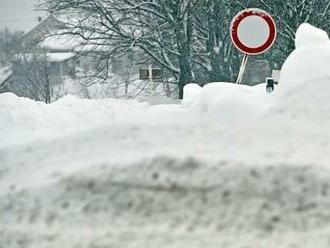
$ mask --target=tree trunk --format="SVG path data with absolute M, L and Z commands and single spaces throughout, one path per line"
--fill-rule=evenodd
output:
M 192 23 L 191 18 L 187 18 L 191 15 L 191 10 L 190 6 L 187 6 L 187 10 L 186 15 L 182 16 L 182 19 L 178 19 L 178 23 L 176 30 L 176 36 L 177 46 L 180 54 L 179 59 L 179 66 L 180 70 L 179 81 L 179 99 L 183 99 L 183 89 L 185 85 L 193 82 L 193 76 L 191 62 L 191 49 L 192 39 L 193 27 Z
M 182 99 L 183 99 L 183 89 L 186 84 L 191 83 L 192 83 L 193 79 L 191 66 L 190 64 L 190 60 L 188 56 L 184 54 L 182 54 L 182 55 L 180 58 L 180 68 L 179 87 L 179 98 Z
M 221 51 L 223 48 L 223 43 L 221 35 L 223 31 L 223 21 L 222 14 L 221 5 L 219 1 L 210 0 L 207 2 L 208 11 L 207 15 L 208 21 L 208 28 L 209 32 L 207 44 L 207 51 L 209 55 L 210 69 L 208 73 L 209 81 L 210 82 L 224 81 L 224 74 L 222 65 L 224 64 L 223 58 L 221 55 Z

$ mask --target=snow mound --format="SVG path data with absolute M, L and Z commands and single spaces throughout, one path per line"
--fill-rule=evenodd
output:
M 201 93 L 202 89 L 202 87 L 197 84 L 186 84 L 184 88 L 184 93 L 183 100 L 182 104 L 187 107 L 194 105 L 199 97 Z
M 281 74 L 280 83 L 283 90 L 288 91 L 299 88 L 306 82 L 315 84 L 330 78 L 329 62 L 330 54 L 330 42 L 325 32 L 319 29 L 315 28 L 308 24 L 303 24 L 297 29 L 296 40 L 296 49 L 292 52 L 283 65 Z
M 326 117 L 330 117 L 330 58 L 330 42 L 327 33 L 308 24 L 303 24 L 297 29 L 296 40 L 296 49 L 290 55 L 285 62 L 282 69 L 280 81 L 280 101 L 281 111 L 296 116 L 302 116 L 305 118 L 311 118 L 314 120 Z
M 126 247 L 130 248 L 153 247 L 167 248 L 192 247 L 291 247 L 328 247 L 328 242 L 323 246 L 321 241 L 328 240 L 328 218 L 324 218 L 330 214 L 329 203 L 329 175 L 326 170 L 307 168 L 294 168 L 290 165 L 275 165 L 267 167 L 251 167 L 233 163 L 229 164 L 223 163 L 210 164 L 191 158 L 180 160 L 169 157 L 156 157 L 149 160 L 138 161 L 130 166 L 114 167 L 110 165 L 94 166 L 67 177 L 59 177 L 52 187 L 43 187 L 33 192 L 23 191 L 13 192 L 0 198 L 0 211 L 2 215 L 0 239 L 5 247 L 16 247 L 17 243 L 22 244 L 26 243 L 31 247 L 84 247 L 88 248 L 105 247 Z M 293 237 L 288 239 L 283 233 L 291 233 Z M 318 234 L 310 241 L 311 232 Z M 241 239 L 245 234 L 248 239 Z M 277 239 L 281 239 L 280 245 Z
M 11 93 L 0 94 L 0 147 L 9 144 L 18 142 L 23 144 L 25 140 L 38 139 L 44 136 L 55 136 L 69 134 L 73 132 L 81 131 L 106 125 L 127 118 L 130 112 L 142 112 L 148 105 L 134 100 L 128 101 L 111 99 L 95 100 L 80 99 L 74 96 L 69 95 L 49 105 L 26 98 L 19 97 Z
M 304 46 L 313 44 L 313 45 L 317 44 L 322 45 L 327 45 L 329 41 L 329 39 L 328 34 L 324 31 L 313 26 L 307 23 L 302 23 L 299 27 L 296 33 L 295 44 L 296 48 L 298 48 Z
M 214 83 L 208 84 L 201 89 L 196 104 L 197 111 L 208 119 L 218 120 L 221 124 L 232 124 L 236 123 L 239 124 L 242 122 L 251 121 L 263 115 L 272 104 L 272 97 L 266 94 L 264 84 L 260 86 L 254 87 L 243 85 L 239 85 L 231 83 L 226 83 L 220 82 L 218 83 Z

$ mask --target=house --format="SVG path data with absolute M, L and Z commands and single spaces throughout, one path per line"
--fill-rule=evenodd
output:
M 41 81 L 40 75 L 48 80 L 45 81 L 52 87 L 63 83 L 63 81 L 66 77 L 75 78 L 76 71 L 77 55 L 74 48 L 79 45 L 79 41 L 67 35 L 55 35 L 63 26 L 62 22 L 51 15 L 39 22 L 39 24 L 22 36 L 21 43 L 21 48 L 13 58 L 11 62 L 11 68 L 6 68 L 6 73 L 2 73 L 0 77 L 0 92 L 12 92 L 19 96 L 34 98 L 39 101 L 38 97 L 31 95 L 31 85 Z M 37 68 L 40 68 L 43 72 L 33 73 L 36 75 L 30 75 L 32 71 Z M 35 85 L 35 90 L 44 90 L 39 85 Z M 33 67 L 33 63 L 39 63 L 38 66 Z

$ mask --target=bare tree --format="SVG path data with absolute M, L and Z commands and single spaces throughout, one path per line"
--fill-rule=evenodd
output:
M 233 1 L 204 0 L 202 8 L 200 8 L 195 16 L 194 27 L 195 28 L 194 57 L 198 64 L 203 70 L 203 74 L 207 74 L 206 82 L 225 81 L 229 82 L 235 80 L 235 79 L 239 64 L 239 54 L 232 44 L 230 38 L 230 23 L 233 17 L 239 8 L 235 2 Z
M 132 50 L 138 50 L 149 57 L 149 63 L 157 63 L 171 77 L 175 77 L 179 90 L 179 96 L 182 97 L 184 84 L 197 81 L 206 83 L 216 81 L 234 81 L 240 64 L 240 55 L 237 50 L 233 48 L 229 33 L 230 22 L 235 14 L 242 9 L 250 7 L 260 7 L 271 13 L 275 18 L 278 28 L 278 38 L 273 48 L 259 57 L 268 59 L 274 67 L 279 67 L 294 47 L 294 38 L 297 27 L 303 22 L 308 22 L 329 31 L 330 11 L 330 3 L 326 0 L 289 0 L 284 3 L 280 0 L 267 1 L 263 0 L 235 0 L 231 1 L 211 0 L 74 0 L 45 0 L 44 7 L 53 13 L 67 17 L 66 30 L 62 33 L 69 33 L 81 37 L 84 41 L 86 49 L 95 57 L 94 67 L 88 77 L 96 79 L 88 81 L 93 84 L 95 80 L 106 80 L 109 76 L 109 68 L 113 59 L 129 55 Z
M 47 55 L 42 49 L 30 51 L 22 50 L 16 54 L 12 62 L 12 72 L 14 76 L 14 83 L 15 91 L 19 93 L 22 96 L 28 97 L 38 101 L 43 101 L 48 104 L 51 103 L 53 95 L 53 88 L 51 84 L 50 79 L 51 66 L 48 60 Z
M 102 73 L 100 78 L 107 78 L 108 74 L 109 62 L 113 56 L 119 56 L 126 53 L 133 47 L 138 48 L 150 57 L 153 61 L 172 74 L 178 81 L 180 92 L 179 94 L 181 98 L 183 94 L 183 86 L 193 80 L 192 63 L 193 21 L 193 16 L 201 2 L 197 0 L 94 0 L 85 1 L 64 0 L 46 0 L 46 8 L 53 13 L 62 14 L 73 17 L 67 24 L 67 32 L 82 37 L 87 46 L 93 46 L 94 51 L 98 51 L 102 60 L 102 66 L 99 68 Z

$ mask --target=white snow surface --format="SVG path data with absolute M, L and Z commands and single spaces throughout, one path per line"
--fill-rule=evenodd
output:
M 210 83 L 203 87 L 196 101 L 196 110 L 210 119 L 219 121 L 220 124 L 235 125 L 244 123 L 255 120 L 263 115 L 270 107 L 272 105 L 273 99 L 272 95 L 267 95 L 265 89 L 265 85 L 263 84 L 253 87 L 243 85 L 239 85 L 231 83 Z
M 330 41 L 327 34 L 322 30 L 316 28 L 308 24 L 302 24 L 298 29 L 296 35 L 296 48 L 289 57 L 284 64 L 281 72 L 280 83 L 283 86 L 282 89 L 284 93 L 290 93 L 291 90 L 296 90 L 297 88 L 305 86 L 316 82 L 321 85 L 325 82 L 327 84 L 330 77 L 329 63 L 330 55 Z M 316 89 L 322 89 L 318 87 L 313 87 Z
M 0 141 L 1 139 L 0 147 L 4 147 L 10 145 L 25 143 L 39 139 L 50 139 L 48 138 L 63 136 L 77 132 L 112 124 L 119 121 L 124 118 L 128 121 L 132 115 L 141 114 L 147 108 L 147 104 L 133 100 L 117 100 L 113 99 L 93 100 L 84 100 L 71 95 L 65 97 L 52 104 L 48 105 L 42 102 L 38 102 L 25 98 L 21 98 L 11 93 L 5 93 L 0 95 Z
M 205 247 L 244 248 L 249 247 L 272 248 L 279 247 L 328 248 L 330 244 L 329 237 L 330 173 L 329 169 L 330 155 L 330 79 L 325 68 L 329 66 L 328 44 L 318 43 L 319 31 L 305 25 L 298 29 L 297 37 L 306 37 L 284 64 L 277 94 L 266 94 L 265 85 L 251 87 L 226 83 L 214 83 L 201 88 L 196 85 L 190 85 L 185 88 L 184 104 L 150 105 L 143 102 L 110 99 L 96 100 L 85 100 L 69 96 L 49 105 L 18 97 L 8 93 L 0 95 L 0 241 L 0 245 L 7 248 L 26 247 L 98 248 L 102 247 L 135 248 L 158 247 L 162 248 Z
M 67 52 L 62 52 L 58 53 L 47 53 L 47 60 L 51 62 L 62 62 L 68 60 L 72 58 L 77 55 L 75 53 Z
M 67 35 L 59 34 L 60 35 L 55 35 L 47 37 L 40 43 L 40 46 L 43 48 L 53 50 L 71 50 L 71 51 L 75 50 L 75 48 L 79 47 L 82 42 L 83 41 L 79 38 L 75 36 L 71 35 Z
M 300 48 L 302 46 L 306 46 L 313 45 L 311 46 L 322 45 L 328 45 L 329 39 L 328 34 L 323 30 L 317 28 L 307 23 L 304 23 L 299 26 L 297 31 L 296 34 L 295 43 L 296 49 Z
M 197 84 L 194 84 L 193 83 L 185 85 L 184 90 L 184 95 L 182 103 L 184 107 L 185 106 L 188 107 L 194 105 L 198 99 L 202 90 L 202 87 Z

